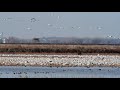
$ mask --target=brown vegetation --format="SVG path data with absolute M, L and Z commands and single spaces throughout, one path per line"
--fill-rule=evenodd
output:
M 80 55 L 80 54 L 89 53 L 118 53 L 119 55 L 120 51 L 120 46 L 118 45 L 114 46 L 116 45 L 53 45 L 49 44 L 51 45 L 47 45 L 35 44 L 36 45 L 32 44 L 0 44 L 0 53 L 76 53 Z

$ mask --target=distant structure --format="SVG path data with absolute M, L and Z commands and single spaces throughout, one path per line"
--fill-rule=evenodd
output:
M 6 39 L 5 38 L 1 41 L 4 41 L 1 43 L 6 43 Z
M 2 40 L 3 36 L 3 33 L 4 32 L 0 33 L 0 37 Z
M 0 35 L 0 43 L 6 43 L 6 39 L 7 38 L 3 37 L 3 31 Z
M 2 39 L 0 37 L 0 43 L 2 43 Z
M 33 43 L 39 43 L 40 41 L 40 39 L 38 38 L 33 38 L 32 42 L 33 40 Z

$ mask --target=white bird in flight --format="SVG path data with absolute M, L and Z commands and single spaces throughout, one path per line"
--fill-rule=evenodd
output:
M 27 28 L 29 30 L 33 30 L 31 28 Z
M 97 27 L 98 30 L 101 30 L 103 28 L 101 27 Z
M 55 13 L 51 12 L 51 16 L 54 16 L 54 14 Z
M 52 24 L 48 24 L 48 26 L 54 26 Z
M 60 17 L 61 16 L 58 16 L 58 20 Z
M 109 35 L 106 37 L 114 37 L 110 35 Z

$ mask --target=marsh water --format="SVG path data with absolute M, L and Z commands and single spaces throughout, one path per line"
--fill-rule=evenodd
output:
M 86 67 L 36 67 L 26 66 L 28 67 L 22 66 L 0 66 L 0 78 L 120 78 L 120 68 L 118 67 L 88 67 L 90 68 Z

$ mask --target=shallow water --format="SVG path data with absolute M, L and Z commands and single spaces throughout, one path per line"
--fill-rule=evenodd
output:
M 118 67 L 89 67 L 91 68 L 83 67 L 36 67 L 26 66 L 28 67 L 22 66 L 0 66 L 0 78 L 120 78 L 120 68 Z

